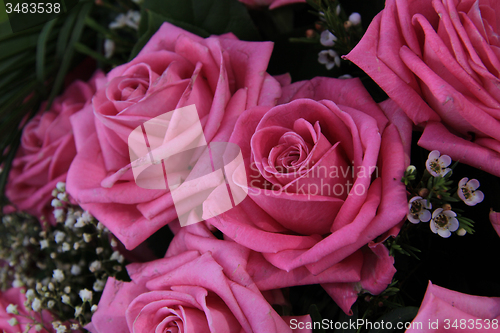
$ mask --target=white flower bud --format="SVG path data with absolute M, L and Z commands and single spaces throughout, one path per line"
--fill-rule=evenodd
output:
M 65 182 L 58 182 L 56 185 L 57 190 L 61 191 L 59 192 L 64 192 L 66 191 L 66 187 L 64 186 L 66 186 Z
M 357 12 L 353 12 L 349 17 L 349 21 L 355 26 L 361 24 L 361 15 L 358 13 Z
M 41 310 L 41 300 L 37 298 L 35 298 L 32 303 L 31 308 L 32 306 L 33 311 L 37 312 Z
M 59 269 L 55 269 L 53 272 L 53 279 L 58 282 L 62 282 L 65 278 L 63 271 Z
M 87 289 L 82 289 L 81 291 L 80 289 L 79 295 L 82 300 L 82 302 L 90 301 L 92 300 L 93 292 Z
M 17 306 L 19 305 L 9 304 L 6 309 L 6 312 L 10 314 L 15 314 L 15 315 L 19 314 L 18 309 L 17 311 Z

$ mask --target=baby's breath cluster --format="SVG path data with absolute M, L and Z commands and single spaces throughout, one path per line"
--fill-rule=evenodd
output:
M 35 311 L 46 309 L 55 314 L 62 321 L 53 323 L 56 332 L 67 332 L 78 329 L 90 321 L 91 314 L 96 308 L 108 277 L 113 276 L 124 280 L 128 279 L 124 264 L 124 256 L 114 249 L 118 244 L 108 230 L 90 214 L 77 206 L 71 205 L 63 183 L 58 183 L 52 194 L 54 198 L 52 202 L 54 217 L 58 223 L 53 227 L 44 221 L 42 229 L 37 221 L 26 214 L 3 215 L 0 236 L 0 258 L 8 264 L 1 267 L 1 277 L 2 289 L 25 286 L 27 300 L 25 306 Z
M 359 41 L 363 35 L 364 31 L 361 24 L 361 15 L 356 12 L 352 13 L 348 16 L 343 10 L 338 0 L 306 0 L 317 12 L 319 20 L 316 26 L 316 31 L 308 31 L 308 37 L 313 38 L 319 35 L 319 41 L 325 49 L 319 52 L 318 57 L 318 62 L 324 65 L 328 70 L 341 66 L 341 56 L 349 53 L 352 49 Z
M 416 183 L 417 175 L 417 169 L 413 166 L 408 167 L 402 180 L 406 185 L 409 198 L 407 220 L 414 224 L 422 222 L 430 222 L 429 226 L 432 232 L 439 235 L 444 238 L 450 237 L 452 232 L 462 236 L 468 233 L 474 233 L 472 220 L 461 215 L 463 211 L 457 207 L 452 207 L 452 203 L 464 202 L 469 207 L 481 202 L 484 198 L 484 194 L 478 190 L 479 185 L 479 181 L 475 179 L 462 178 L 459 182 L 457 187 L 453 188 L 453 182 L 450 178 L 457 163 L 450 167 L 452 161 L 450 157 L 446 155 L 441 155 L 439 151 L 435 150 L 430 152 L 426 161 L 426 169 L 420 181 Z

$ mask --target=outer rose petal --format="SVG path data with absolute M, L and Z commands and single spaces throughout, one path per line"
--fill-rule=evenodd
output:
M 346 58 L 354 62 L 373 78 L 402 109 L 415 124 L 427 128 L 429 123 L 442 122 L 449 131 L 461 136 L 452 140 L 461 143 L 451 147 L 451 133 L 444 143 L 439 137 L 429 137 L 421 141 L 428 150 L 438 149 L 442 154 L 461 156 L 460 161 L 500 177 L 500 166 L 497 161 L 500 157 L 500 128 L 499 119 L 500 99 L 498 74 L 499 56 L 497 35 L 499 28 L 496 23 L 500 8 L 493 2 L 458 1 L 438 0 L 434 1 L 414 0 L 388 0 L 384 9 L 373 21 L 361 41 Z M 468 143 L 462 138 L 475 137 L 474 143 Z M 493 163 L 484 163 L 484 156 L 488 156 Z
M 500 320 L 500 298 L 496 297 L 487 297 L 473 296 L 453 291 L 434 285 L 429 281 L 429 285 L 417 315 L 413 321 L 412 326 L 406 332 L 410 333 L 415 332 L 448 332 L 443 325 L 445 319 L 449 319 L 451 324 L 456 320 L 475 321 L 477 319 L 482 321 L 485 319 L 495 319 Z M 474 330 L 476 332 L 487 332 L 492 329 L 479 329 L 477 325 Z M 433 323 L 439 321 L 438 327 L 429 327 L 428 323 Z M 417 329 L 417 323 L 423 323 Z
M 200 255 L 199 251 L 187 251 L 170 257 L 142 264 L 134 264 L 127 266 L 132 282 L 115 284 L 114 279 L 109 279 L 97 311 L 92 318 L 92 324 L 87 327 L 94 333 L 107 333 L 112 327 L 114 333 L 117 327 L 121 332 L 134 332 L 166 329 L 168 322 L 174 320 L 176 326 L 180 328 L 180 332 L 192 332 L 195 328 L 207 332 L 267 332 L 271 333 L 291 332 L 290 327 L 274 310 L 251 281 L 234 281 L 224 273 L 224 269 L 209 252 Z M 229 258 L 234 249 L 229 242 L 216 240 L 222 245 L 219 257 L 223 259 L 223 253 Z M 111 314 L 117 318 L 111 324 L 108 320 Z M 240 270 L 244 270 L 244 265 L 237 264 Z M 233 262 L 239 260 L 237 255 L 233 257 Z M 310 321 L 308 317 L 300 319 Z M 225 244 L 230 246 L 223 249 Z
M 55 99 L 50 109 L 44 112 L 45 103 L 41 106 L 40 113 L 28 122 L 24 128 L 20 147 L 13 163 L 6 189 L 6 194 L 9 199 L 19 210 L 23 210 L 38 217 L 44 216 L 48 221 L 55 223 L 50 203 L 52 199 L 51 193 L 58 182 L 65 182 L 68 170 L 76 153 L 74 136 L 71 130 L 70 117 L 89 105 L 96 88 L 96 84 L 104 75 L 100 72 L 96 72 L 88 82 L 76 81 L 69 86 L 62 95 Z
M 500 213 L 495 212 L 492 210 L 491 209 L 489 216 L 490 222 L 491 222 L 493 227 L 499 236 L 500 236 Z

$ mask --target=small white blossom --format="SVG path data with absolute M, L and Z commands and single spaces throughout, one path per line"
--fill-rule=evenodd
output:
M 482 191 L 478 191 L 477 189 L 480 185 L 479 181 L 475 179 L 468 180 L 468 178 L 464 177 L 459 181 L 457 193 L 460 198 L 463 202 L 469 206 L 473 206 L 483 201 L 484 195 Z
M 73 227 L 75 224 L 76 220 L 74 216 L 68 214 L 68 215 L 65 221 L 65 226 L 69 228 Z
M 324 30 L 321 34 L 320 39 L 320 43 L 324 46 L 330 47 L 334 45 L 337 40 L 337 37 L 334 35 L 328 30 Z
M 119 262 L 119 263 L 123 263 L 124 261 L 124 259 L 123 255 L 121 255 L 118 251 L 114 251 L 111 256 L 110 259 L 111 260 L 115 260 Z
M 408 204 L 409 210 L 407 214 L 407 219 L 412 223 L 416 224 L 420 222 L 420 221 L 424 222 L 428 222 L 431 218 L 431 212 L 428 210 L 432 208 L 431 203 L 419 196 L 414 196 L 416 197 L 411 198 Z
M 349 21 L 355 26 L 361 24 L 361 15 L 359 13 L 355 12 L 353 12 L 349 17 Z
M 64 288 L 64 292 L 67 294 L 69 294 L 71 291 L 71 287 L 67 286 Z
M 94 304 L 93 306 L 92 304 L 91 311 L 92 312 L 93 312 L 97 311 L 98 307 L 98 306 Z
M 97 247 L 96 249 L 96 253 L 97 255 L 101 254 L 104 250 L 102 247 Z
M 76 323 L 72 323 L 71 326 L 71 330 L 79 330 L 79 325 Z
M 74 227 L 79 228 L 81 228 L 85 226 L 86 224 L 85 220 L 81 217 L 78 217 L 76 220 L 76 224 L 75 222 Z
M 15 326 L 19 324 L 18 320 L 16 318 L 12 318 L 8 320 L 9 325 L 11 326 Z
M 19 314 L 19 313 L 17 309 L 18 305 L 10 304 L 9 304 L 6 309 L 6 312 L 10 314 L 17 314 L 15 315 Z
M 92 240 L 92 235 L 87 233 L 84 233 L 83 236 L 85 242 L 88 243 Z
M 444 177 L 452 169 L 447 168 L 452 162 L 451 158 L 447 155 L 443 155 L 441 156 L 439 151 L 434 150 L 429 153 L 428 158 L 426 161 L 426 169 L 432 176 L 437 177 L 439 176 Z
M 60 193 L 57 195 L 57 199 L 59 199 L 61 201 L 65 201 L 65 202 L 69 201 L 68 198 L 67 194 L 65 193 Z
M 62 303 L 64 303 L 70 305 L 71 305 L 71 301 L 69 296 L 67 295 L 62 295 L 61 298 Z
M 37 312 L 41 310 L 41 306 L 42 304 L 40 299 L 36 298 L 35 298 L 32 303 L 31 308 L 32 306 L 33 311 Z
M 126 26 L 126 21 L 127 19 L 125 14 L 119 14 L 115 19 L 114 21 L 109 24 L 109 28 L 111 29 L 115 29 L 122 28 Z
M 62 223 L 62 219 L 64 218 L 64 210 L 62 209 L 54 209 L 53 213 L 54 217 L 58 222 L 61 221 Z
M 78 250 L 79 246 L 80 248 L 80 243 L 76 242 L 75 241 L 73 248 L 75 249 L 73 250 Z
M 112 238 L 110 242 L 111 247 L 113 247 L 113 248 L 117 246 L 118 246 L 118 244 L 115 238 Z
M 42 250 L 49 247 L 49 245 L 48 240 L 41 240 L 40 243 L 40 249 L 42 249 Z
M 141 16 L 140 12 L 131 10 L 130 9 L 127 13 L 127 23 L 126 21 L 127 26 L 128 26 L 136 30 L 138 30 Z
M 90 264 L 89 269 L 92 273 L 93 272 L 100 270 L 102 267 L 102 265 L 100 261 L 95 261 Z
M 99 292 L 103 290 L 105 285 L 105 281 L 103 280 L 96 280 L 93 285 L 93 290 L 97 292 Z
M 53 279 L 57 281 L 57 282 L 61 282 L 63 281 L 65 277 L 63 271 L 59 269 L 55 269 L 53 272 Z
M 336 66 L 339 67 L 341 66 L 340 58 L 336 52 L 334 50 L 330 49 L 331 50 L 324 50 L 318 53 L 318 62 L 321 64 L 325 65 L 328 70 L 329 70 Z
M 38 332 L 42 331 L 43 327 L 43 325 L 41 324 L 36 324 L 35 327 L 35 331 Z
M 463 228 L 459 228 L 461 229 L 458 229 L 456 233 L 458 236 L 462 236 L 466 235 L 467 231 Z
M 104 44 L 104 49 L 105 57 L 109 59 L 110 58 L 113 56 L 115 49 L 115 43 L 114 41 L 109 39 L 105 39 Z
M 12 283 L 12 286 L 15 288 L 23 287 L 24 286 L 24 282 L 19 279 L 16 278 Z
M 86 223 L 90 223 L 92 221 L 93 217 L 88 211 L 84 211 L 81 216 L 84 220 Z
M 50 299 L 47 303 L 47 307 L 50 309 L 54 307 L 55 305 L 55 301 L 51 300 Z
M 348 74 L 345 74 L 340 76 L 339 75 L 338 79 L 350 79 L 354 78 L 352 76 Z
M 459 226 L 459 222 L 456 218 L 456 213 L 450 210 L 445 210 L 442 208 L 438 208 L 433 212 L 430 227 L 433 233 L 438 233 L 441 237 L 446 238 L 450 237 L 451 233 L 457 230 Z
M 115 29 L 122 28 L 126 26 L 128 26 L 136 30 L 138 29 L 140 18 L 140 13 L 137 11 L 130 10 L 125 14 L 120 14 L 116 17 L 114 21 L 109 24 L 109 28 L 111 29 Z
M 74 314 L 75 318 L 81 315 L 83 310 L 84 309 L 80 306 L 76 306 L 75 308 L 75 312 Z
M 71 249 L 71 247 L 69 243 L 65 242 L 64 242 L 62 246 L 62 251 L 65 252 L 70 251 Z
M 93 292 L 87 289 L 82 289 L 81 291 L 80 289 L 79 295 L 82 300 L 82 302 L 90 301 L 92 300 Z
M 66 236 L 67 235 L 63 232 L 58 230 L 55 233 L 54 238 L 56 243 L 60 243 L 63 242 Z
M 61 200 L 55 199 L 54 198 L 51 202 L 51 206 L 54 207 L 61 207 L 62 205 L 63 204 L 59 201 Z
M 71 270 L 71 274 L 76 276 L 80 274 L 82 269 L 81 268 L 79 265 L 74 264 L 73 266 L 72 264 Z
M 60 193 L 59 192 L 57 189 L 53 189 L 51 193 L 53 197 L 58 197 L 56 196 Z
M 67 333 L 67 327 L 63 325 L 61 325 L 56 329 L 56 333 Z
M 27 299 L 31 300 L 34 299 L 35 295 L 34 290 L 32 289 L 28 289 L 25 295 Z
M 65 192 L 66 190 L 66 186 L 65 182 L 58 182 L 56 185 L 57 190 L 59 190 L 61 192 Z
M 48 285 L 48 289 L 51 291 L 54 291 L 55 289 L 55 287 L 53 283 L 51 281 Z

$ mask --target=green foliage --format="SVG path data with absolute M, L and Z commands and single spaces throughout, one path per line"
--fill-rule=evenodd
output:
M 28 120 L 35 115 L 42 100 L 49 99 L 48 108 L 53 99 L 62 91 L 65 76 L 78 60 L 74 53 L 74 45 L 80 41 L 84 28 L 85 19 L 93 8 L 93 2 L 88 0 L 82 0 L 69 12 L 41 25 L 4 36 L 0 38 L 0 89 L 3 93 L 0 97 L 0 164 L 3 168 L 0 177 L 0 204 L 4 205 L 7 201 L 3 194 L 11 164 L 19 144 L 22 129 Z M 92 38 L 92 34 L 86 34 L 87 38 Z

